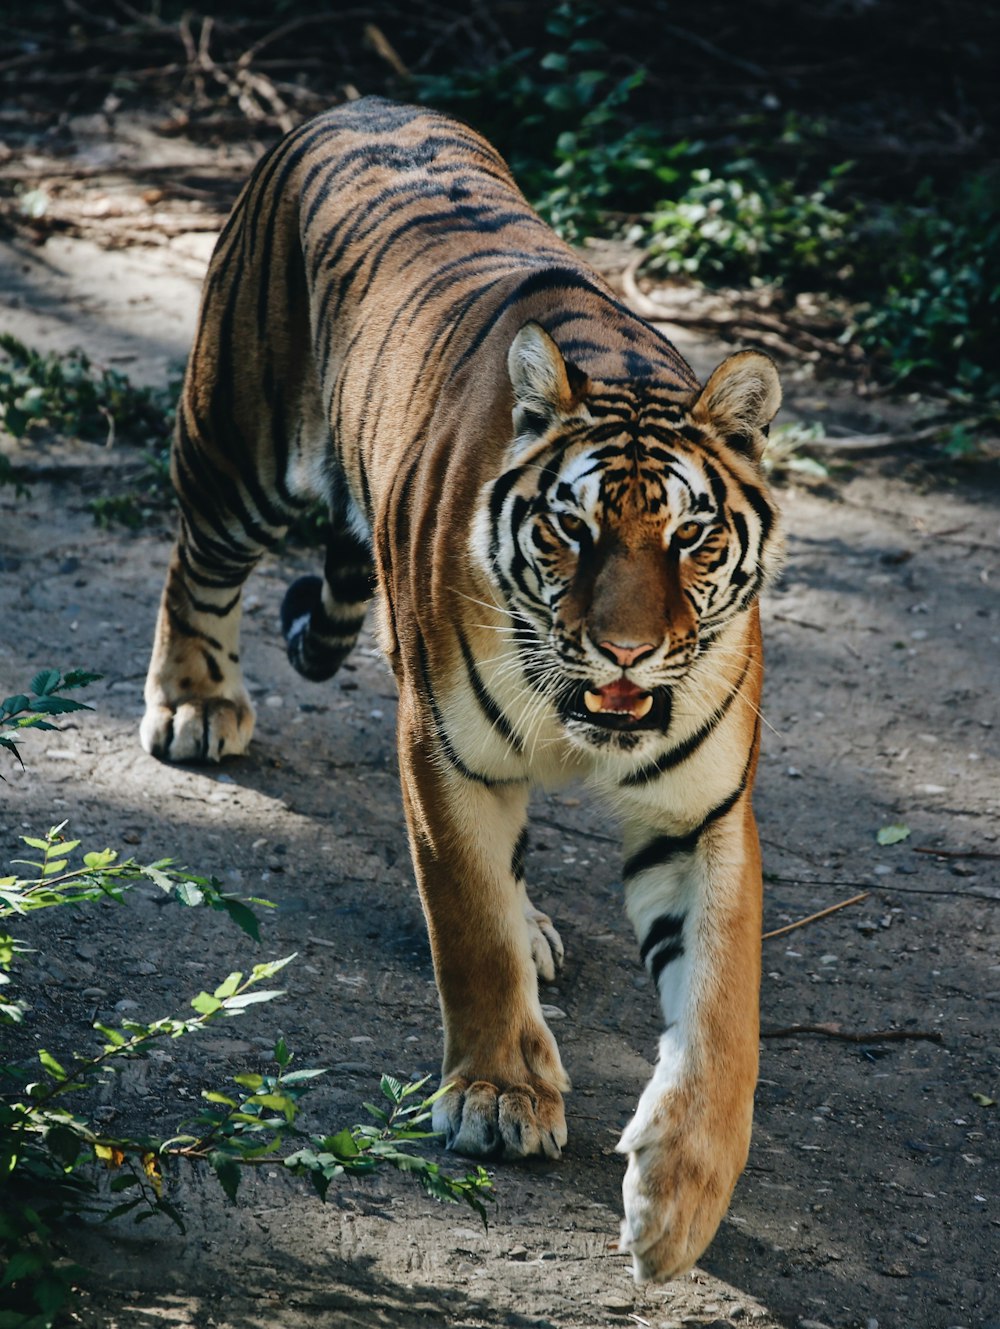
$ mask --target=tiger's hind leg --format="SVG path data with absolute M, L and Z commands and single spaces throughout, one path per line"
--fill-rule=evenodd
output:
M 281 611 L 281 623 L 289 660 L 298 673 L 313 681 L 324 681 L 334 675 L 355 644 L 362 627 L 368 603 L 375 590 L 375 570 L 368 544 L 356 535 L 346 514 L 335 508 L 331 515 L 332 528 L 329 536 L 323 577 L 307 576 L 297 579 L 286 592 Z
M 210 377 L 190 373 L 181 407 L 173 456 L 173 476 L 181 511 L 179 532 L 170 561 L 155 630 L 154 645 L 145 687 L 146 710 L 140 727 L 141 744 L 148 753 L 168 761 L 214 762 L 246 752 L 254 729 L 254 709 L 242 677 L 239 642 L 242 585 L 264 551 L 273 547 L 304 500 L 269 495 L 250 469 L 239 475 L 213 440 L 213 432 L 202 426 L 193 404 L 202 395 L 222 392 Z

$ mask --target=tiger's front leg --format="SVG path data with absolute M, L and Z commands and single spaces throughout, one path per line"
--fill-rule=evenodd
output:
M 442 1083 L 452 1087 L 435 1105 L 433 1123 L 453 1151 L 478 1157 L 501 1156 L 512 1160 L 537 1155 L 558 1159 L 567 1136 L 562 1094 L 570 1088 L 555 1041 L 541 1013 L 535 957 L 544 930 L 544 956 L 537 967 L 544 971 L 561 958 L 561 944 L 548 919 L 530 906 L 519 874 L 520 842 L 529 794 L 525 782 L 488 781 L 465 768 L 438 731 L 438 720 L 425 701 L 402 689 L 399 716 L 400 771 L 416 875 L 429 933 L 445 1031 Z
M 687 835 L 657 834 L 633 822 L 626 837 L 626 905 L 639 939 L 642 958 L 657 987 L 666 1023 L 656 1069 L 618 1146 L 629 1159 L 623 1188 L 625 1214 L 620 1248 L 631 1252 L 637 1281 L 674 1279 L 690 1268 L 707 1247 L 723 1217 L 748 1154 L 758 1061 L 761 891 L 760 851 L 748 793 L 745 789 L 730 807 L 716 807 L 698 830 Z

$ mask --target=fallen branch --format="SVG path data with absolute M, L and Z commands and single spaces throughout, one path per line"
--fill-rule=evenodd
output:
M 913 852 L 944 858 L 964 859 L 971 858 L 994 860 L 1000 859 L 1000 853 L 980 850 L 948 850 L 930 847 L 914 846 Z
M 890 884 L 849 882 L 817 878 L 807 878 L 800 876 L 789 876 L 768 872 L 764 880 L 769 883 L 779 883 L 802 887 L 830 886 L 835 887 L 862 887 L 870 893 L 895 894 L 906 894 L 926 896 L 935 895 L 1000 904 L 1000 894 L 990 895 L 976 891 L 933 888 L 908 887 L 894 882 Z
M 844 908 L 862 901 L 868 898 L 868 892 L 865 891 L 806 917 L 774 930 L 762 934 L 762 941 L 781 936 L 834 913 Z
M 775 1029 L 762 1029 L 760 1034 L 761 1038 L 774 1038 L 793 1037 L 805 1034 L 814 1034 L 853 1043 L 866 1043 L 888 1041 L 919 1040 L 943 1043 L 943 1036 L 939 1031 L 917 1030 L 885 1030 L 860 1033 L 841 1030 L 838 1026 L 831 1024 L 795 1024 Z

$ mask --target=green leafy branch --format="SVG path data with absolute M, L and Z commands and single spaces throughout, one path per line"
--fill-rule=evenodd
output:
M 56 669 L 46 669 L 36 674 L 30 684 L 30 695 L 16 694 L 0 702 L 0 728 L 53 730 L 58 727 L 47 717 L 94 709 L 87 704 L 58 694 L 88 685 L 100 679 L 101 675 L 82 670 L 71 670 L 64 676 Z M 0 746 L 11 752 L 24 767 L 16 741 L 0 731 Z
M 200 876 L 174 866 L 170 858 L 143 865 L 130 858 L 119 862 L 115 851 L 108 849 L 83 853 L 81 864 L 70 864 L 82 841 L 64 839 L 65 821 L 41 837 L 21 836 L 22 842 L 40 853 L 41 858 L 14 860 L 13 865 L 31 868 L 32 874 L 0 876 L 0 989 L 10 983 L 9 973 L 16 955 L 25 953 L 28 948 L 8 932 L 3 921 L 40 909 L 79 904 L 104 898 L 122 903 L 126 892 L 140 882 L 150 881 L 179 903 L 189 907 L 203 906 L 225 914 L 254 940 L 260 942 L 259 923 L 250 906 L 273 907 L 271 902 L 259 897 L 237 897 L 224 891 L 218 878 Z M 0 999 L 0 1024 L 21 1022 L 25 1008 L 23 1003 Z
M 104 1222 L 135 1212 L 136 1223 L 162 1214 L 184 1232 L 183 1214 L 164 1193 L 164 1162 L 179 1160 L 211 1166 L 227 1196 L 234 1201 L 245 1168 L 279 1163 L 294 1175 L 307 1177 L 322 1200 L 336 1177 L 369 1173 L 383 1165 L 413 1175 L 435 1200 L 468 1203 L 486 1225 L 486 1204 L 493 1182 L 481 1166 L 461 1177 L 451 1177 L 432 1159 L 410 1152 L 414 1144 L 435 1136 L 425 1128 L 434 1102 L 449 1086 L 426 1098 L 420 1096 L 427 1078 L 408 1084 L 384 1074 L 380 1089 L 389 1107 L 364 1104 L 376 1124 L 357 1125 L 331 1135 L 308 1134 L 298 1126 L 299 1102 L 323 1069 L 290 1069 L 293 1057 L 282 1038 L 275 1044 L 275 1073 L 244 1073 L 231 1078 L 241 1091 L 237 1096 L 203 1089 L 205 1104 L 192 1124 L 197 1129 L 163 1140 L 122 1138 L 99 1132 L 63 1103 L 68 1096 L 88 1088 L 100 1073 L 146 1053 L 155 1041 L 189 1035 L 220 1019 L 242 1015 L 250 1006 L 284 996 L 283 989 L 261 988 L 295 956 L 256 965 L 248 975 L 235 970 L 211 992 L 203 991 L 190 1001 L 195 1014 L 143 1023 L 127 1019 L 119 1026 L 93 1025 L 104 1041 L 99 1052 L 64 1065 L 47 1049 L 38 1050 L 41 1078 L 3 1066 L 4 1079 L 21 1079 L 18 1095 L 0 1093 L 0 1255 L 8 1256 L 0 1288 L 35 1304 L 42 1313 L 0 1310 L 0 1324 L 25 1329 L 48 1326 L 69 1296 L 79 1269 L 60 1258 L 58 1220 L 92 1202 L 94 1183 L 79 1172 L 85 1164 L 97 1164 L 115 1172 L 108 1189 L 121 1199 L 102 1215 Z
M 95 366 L 79 348 L 68 353 L 41 353 L 30 348 L 11 334 L 0 332 L 0 425 L 17 439 L 33 431 L 47 428 L 112 443 L 117 433 L 161 441 L 169 437 L 173 419 L 173 398 L 170 389 L 136 388 L 122 371 Z

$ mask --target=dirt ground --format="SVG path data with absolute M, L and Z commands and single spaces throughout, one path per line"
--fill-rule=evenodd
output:
M 901 448 L 847 459 L 835 453 L 827 481 L 792 476 L 779 485 L 788 531 L 788 566 L 764 606 L 768 668 L 764 746 L 756 799 L 766 859 L 765 928 L 775 929 L 864 891 L 864 901 L 764 944 L 762 1056 L 753 1149 L 728 1217 L 697 1271 L 675 1284 L 635 1289 L 626 1259 L 615 1253 L 623 1163 L 613 1147 L 652 1068 L 660 1015 L 622 910 L 619 849 L 606 811 L 576 789 L 534 800 L 528 864 L 533 899 L 553 914 L 568 949 L 565 971 L 544 996 L 575 1088 L 567 1103 L 570 1143 L 562 1163 L 495 1167 L 497 1206 L 487 1233 L 470 1212 L 436 1205 L 399 1176 L 332 1188 L 327 1205 L 276 1172 L 249 1179 L 232 1207 L 212 1179 L 182 1171 L 170 1182 L 188 1229 L 81 1226 L 71 1252 L 91 1269 L 77 1316 L 83 1326 L 503 1326 L 572 1329 L 618 1324 L 1000 1329 L 1000 1172 L 997 1111 L 972 1096 L 1000 1097 L 999 841 L 1000 487 L 996 468 L 958 468 Z M 284 586 L 320 556 L 293 550 L 265 564 L 249 584 L 243 658 L 259 719 L 251 756 L 218 769 L 168 768 L 142 753 L 138 741 L 142 685 L 170 538 L 165 516 L 136 533 L 98 529 L 86 507 L 91 497 L 123 490 L 143 467 L 134 453 L 74 442 L 28 447 L 0 443 L 31 475 L 28 498 L 0 489 L 0 696 L 22 690 L 39 667 L 86 667 L 104 675 L 86 694 L 96 713 L 72 717 L 57 734 L 24 736 L 25 771 L 6 763 L 0 794 L 0 862 L 17 856 L 18 839 L 64 819 L 89 849 L 110 845 L 147 862 L 168 855 L 238 891 L 275 900 L 259 949 L 216 914 L 161 907 L 150 888 L 124 906 L 54 914 L 19 930 L 39 949 L 22 973 L 32 1008 L 24 1034 L 55 1053 L 84 1042 L 89 1021 L 172 1013 L 231 969 L 297 951 L 282 1002 L 168 1047 L 104 1087 L 102 1116 L 112 1129 L 141 1121 L 169 1135 L 207 1086 L 263 1063 L 280 1032 L 303 1065 L 330 1068 L 308 1118 L 328 1130 L 359 1120 L 383 1070 L 407 1077 L 438 1069 L 440 1024 L 429 954 L 411 876 L 395 771 L 393 682 L 369 636 L 331 685 L 307 685 L 288 666 L 276 621 Z M 160 381 L 186 351 L 212 232 L 201 228 L 158 245 L 109 249 L 98 239 L 59 234 L 37 247 L 14 239 L 0 244 L 0 325 L 40 348 L 79 345 L 141 381 Z M 829 434 L 905 429 L 907 411 L 856 400 L 848 387 L 785 365 L 786 419 L 823 420 Z M 677 339 L 703 375 L 726 350 L 677 332 Z M 862 1041 L 780 1032 L 795 1024 L 828 1024 Z M 883 849 L 875 834 L 893 822 L 909 826 L 909 839 Z

